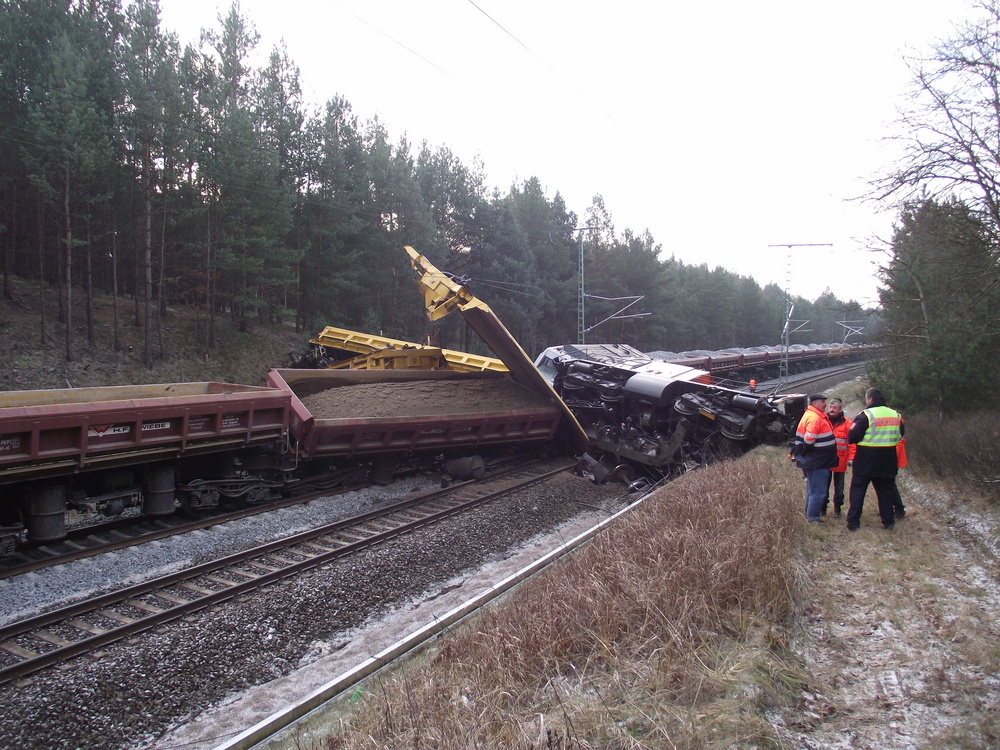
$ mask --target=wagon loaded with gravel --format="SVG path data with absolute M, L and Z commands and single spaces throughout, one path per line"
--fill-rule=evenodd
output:
M 384 480 L 403 457 L 435 454 L 472 461 L 472 466 L 481 468 L 482 458 L 478 454 L 491 448 L 550 443 L 558 435 L 562 413 L 555 399 L 528 389 L 500 373 L 439 371 L 317 370 L 276 369 L 267 374 L 267 383 L 293 394 L 289 442 L 304 459 L 370 456 L 376 459 L 375 481 Z M 460 472 L 460 464 L 452 464 L 453 470 Z
M 387 482 L 399 470 L 447 463 L 452 476 L 482 474 L 486 451 L 551 442 L 557 434 L 563 416 L 553 398 L 530 391 L 503 374 L 418 371 L 330 371 L 282 369 L 269 372 L 265 387 L 210 382 L 46 390 L 0 393 L 0 555 L 10 556 L 20 541 L 45 542 L 65 537 L 68 517 L 83 514 L 119 515 L 127 511 L 154 517 L 172 514 L 179 507 L 190 513 L 206 513 L 223 504 L 260 505 L 306 484 L 328 488 L 358 477 Z

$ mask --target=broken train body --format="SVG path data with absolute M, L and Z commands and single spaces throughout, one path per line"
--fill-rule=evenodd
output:
M 785 445 L 793 438 L 794 429 L 806 406 L 806 397 L 800 394 L 783 395 L 751 393 L 714 384 L 709 372 L 653 359 L 627 345 L 590 344 L 550 347 L 541 353 L 534 364 L 578 419 L 591 444 L 581 462 L 598 482 L 610 478 L 628 482 L 639 476 L 658 478 L 694 468 L 718 457 L 730 457 L 762 444 Z

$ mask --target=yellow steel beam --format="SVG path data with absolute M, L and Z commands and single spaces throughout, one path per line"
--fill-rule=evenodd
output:
M 429 348 L 420 344 L 328 326 L 313 339 L 311 343 L 363 354 L 368 354 L 386 349 Z M 508 369 L 501 360 L 443 348 L 441 351 L 452 369 L 460 371 L 497 371 L 504 372 Z

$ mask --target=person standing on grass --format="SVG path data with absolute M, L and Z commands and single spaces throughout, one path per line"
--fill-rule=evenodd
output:
M 854 531 L 859 528 L 865 497 L 869 483 L 874 487 L 878 503 L 880 518 L 885 529 L 892 529 L 896 520 L 905 517 L 905 511 L 895 480 L 898 471 L 897 446 L 905 433 L 905 426 L 900 414 L 887 406 L 886 398 L 878 388 L 869 388 L 865 395 L 867 407 L 856 416 L 848 435 L 848 443 L 856 445 L 850 489 L 850 506 L 847 518 L 848 529 Z
M 827 415 L 830 420 L 836 442 L 839 464 L 831 469 L 826 494 L 824 498 L 822 515 L 826 516 L 829 497 L 830 484 L 833 485 L 834 518 L 842 518 L 841 510 L 845 499 L 845 478 L 849 461 L 853 456 L 856 447 L 848 444 L 848 433 L 853 424 L 843 412 L 842 400 L 838 398 L 828 400 Z
M 820 522 L 825 498 L 829 482 L 830 469 L 838 464 L 837 448 L 832 426 L 825 412 L 826 396 L 818 394 L 809 397 L 809 404 L 798 424 L 793 449 L 796 465 L 802 469 L 805 476 L 807 489 L 806 502 L 806 517 L 809 522 Z

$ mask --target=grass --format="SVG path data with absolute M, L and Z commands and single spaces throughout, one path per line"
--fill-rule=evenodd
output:
M 782 451 L 770 450 L 684 477 L 665 488 L 578 554 L 517 590 L 502 607 L 491 609 L 421 662 L 380 679 L 342 720 L 340 732 L 328 741 L 327 748 L 499 748 L 760 747 L 774 744 L 772 730 L 763 713 L 771 701 L 782 701 L 804 681 L 798 661 L 792 657 L 783 625 L 793 614 L 798 579 L 793 558 L 799 531 L 800 480 L 786 468 Z

